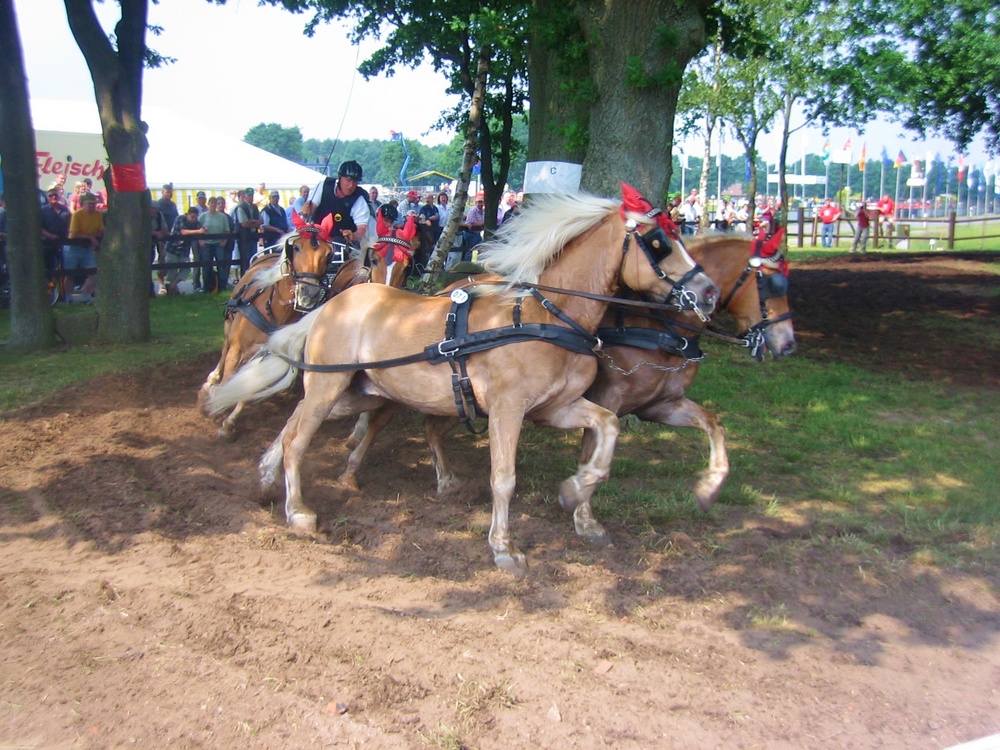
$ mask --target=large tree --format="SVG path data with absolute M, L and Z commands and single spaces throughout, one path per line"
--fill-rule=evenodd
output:
M 303 141 L 302 134 L 298 126 L 284 127 L 277 123 L 261 123 L 250 128 L 243 138 L 244 142 L 286 159 L 297 162 L 301 162 L 303 157 Z
M 601 194 L 616 194 L 623 179 L 646 193 L 655 202 L 665 200 L 669 185 L 676 105 L 686 64 L 704 48 L 706 17 L 715 0 L 570 0 L 534 0 L 529 51 L 530 119 L 529 161 L 553 160 L 583 163 L 582 187 Z
M 12 284 L 10 345 L 17 348 L 39 348 L 51 344 L 54 339 L 52 310 L 43 299 L 44 277 L 41 243 L 41 225 L 35 161 L 35 140 L 30 110 L 24 64 L 13 0 L 0 0 L 0 157 L 3 167 L 5 195 L 9 208 L 8 233 L 8 266 Z
M 141 118 L 143 68 L 163 61 L 146 46 L 148 0 L 118 0 L 120 16 L 110 40 L 97 18 L 92 0 L 64 0 L 70 28 L 91 72 L 112 179 L 106 181 L 109 196 L 105 235 L 99 252 L 98 339 L 108 342 L 145 341 L 150 335 L 149 302 L 150 287 L 149 250 L 151 241 L 150 196 L 145 186 L 144 165 L 148 144 L 146 136 L 147 127 Z

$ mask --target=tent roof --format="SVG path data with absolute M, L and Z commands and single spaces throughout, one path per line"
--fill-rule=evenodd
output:
M 295 189 L 304 184 L 312 187 L 323 177 L 317 172 L 216 131 L 207 126 L 158 107 L 143 106 L 143 118 L 149 126 L 149 148 L 145 162 L 147 184 L 154 188 L 169 182 L 180 188 L 239 189 L 265 182 L 270 189 Z M 30 104 L 35 131 L 59 132 L 101 135 L 97 105 L 93 102 L 41 100 L 33 99 Z

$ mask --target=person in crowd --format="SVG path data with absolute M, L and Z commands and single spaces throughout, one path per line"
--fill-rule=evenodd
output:
M 414 261 L 410 267 L 410 274 L 415 276 L 420 274 L 426 267 L 442 230 L 440 222 L 440 217 L 433 193 L 426 193 L 425 202 L 419 209 L 417 220 L 419 231 L 420 245 L 414 257 Z
M 82 197 L 89 192 L 86 183 L 81 180 L 75 183 L 74 188 L 74 192 L 67 198 L 67 205 L 71 213 L 75 213 L 83 208 L 82 203 Z
M 205 191 L 197 191 L 196 196 L 196 203 L 193 207 L 197 211 L 199 216 L 208 212 L 207 197 Z
M 167 245 L 166 262 L 170 264 L 189 263 L 193 250 L 195 257 L 199 257 L 198 248 L 201 242 L 195 237 L 206 234 L 206 229 L 200 225 L 198 212 L 195 206 L 190 206 L 185 214 L 178 217 L 172 229 Z M 166 290 L 168 294 L 179 294 L 178 284 L 187 278 L 189 268 L 175 267 L 167 270 L 167 281 Z
M 66 178 L 65 174 L 58 174 L 54 181 L 47 189 L 47 191 L 55 190 L 58 195 L 58 202 L 67 207 L 67 197 L 65 194 L 65 186 Z
M 97 255 L 104 232 L 103 214 L 97 210 L 97 197 L 88 193 L 81 198 L 81 209 L 71 216 L 69 230 L 69 239 L 79 241 L 68 245 L 64 249 L 63 265 L 65 270 L 88 270 L 97 268 Z M 96 293 L 96 272 L 83 276 L 79 275 L 74 278 L 76 290 L 92 298 Z
M 236 246 L 236 242 L 232 239 L 228 239 L 221 242 L 226 258 L 226 263 L 224 266 L 224 274 L 219 278 L 220 289 L 226 289 L 230 284 L 236 282 L 229 276 L 234 265 L 233 261 L 236 260 L 235 267 L 239 269 L 238 257 Z M 237 227 L 235 221 L 230 213 L 227 212 L 227 203 L 224 196 L 218 196 L 216 200 L 218 212 L 226 218 L 229 226 L 228 230 L 230 234 L 237 234 Z
M 310 187 L 303 185 L 299 188 L 299 192 L 296 197 L 285 210 L 286 214 L 287 224 L 289 227 L 293 226 L 292 217 L 293 212 L 297 213 L 301 218 L 303 214 L 304 207 L 309 198 L 310 192 Z
M 398 207 L 398 217 L 396 221 L 396 227 L 402 227 L 409 215 L 418 215 L 420 209 L 419 196 L 416 190 L 411 190 L 406 193 L 405 199 Z
M 831 248 L 835 241 L 835 233 L 837 222 L 841 215 L 839 207 L 835 205 L 831 199 L 826 199 L 818 214 L 821 225 L 821 243 L 823 248 Z
M 377 187 L 372 186 L 369 191 L 369 202 L 373 216 L 382 204 L 382 203 L 379 199 L 379 192 Z
M 43 259 L 46 272 L 53 273 L 58 269 L 59 257 L 68 238 L 71 215 L 67 207 L 59 201 L 59 193 L 55 188 L 51 188 L 46 192 L 47 204 L 41 210 L 42 242 Z
M 506 203 L 506 208 L 503 212 L 502 218 L 499 224 L 500 226 L 510 220 L 514 219 L 520 215 L 521 201 L 516 193 L 512 192 L 507 196 Z
M 169 233 L 170 228 L 167 224 L 165 219 L 160 211 L 156 202 L 151 202 L 150 208 L 151 224 L 151 263 L 156 263 L 159 253 L 159 249 L 165 241 Z M 153 287 L 153 292 L 155 295 L 155 287 Z
M 895 202 L 889 194 L 884 194 L 882 198 L 877 202 L 878 218 L 880 229 L 879 234 L 887 238 L 891 244 L 895 218 Z
M 860 256 L 866 255 L 866 248 L 869 235 L 871 218 L 866 203 L 863 201 L 859 204 L 856 216 L 856 228 L 852 246 L 850 252 L 853 257 L 860 250 Z
M 699 214 L 697 204 L 697 196 L 693 195 L 688 197 L 686 201 L 680 207 L 681 228 L 682 234 L 693 235 L 697 232 Z
M 327 177 L 316 186 L 306 207 L 312 222 L 318 224 L 329 214 L 334 214 L 334 235 L 341 234 L 348 242 L 367 245 L 368 226 L 373 226 L 368 201 L 368 193 L 358 185 L 363 178 L 362 166 L 357 162 L 352 160 L 343 162 L 339 167 L 337 178 Z
M 471 260 L 471 253 L 474 247 L 483 241 L 483 232 L 485 225 L 485 195 L 481 193 L 475 196 L 475 205 L 469 210 L 460 226 L 463 231 L 463 243 L 464 247 L 463 260 Z
M 258 233 L 263 222 L 260 217 L 260 213 L 253 201 L 254 195 L 253 189 L 248 187 L 244 191 L 239 202 L 233 210 L 233 219 L 239 236 L 237 240 L 238 257 L 241 276 L 246 273 L 252 258 L 257 252 L 259 238 Z
M 163 217 L 168 230 L 172 229 L 179 216 L 179 210 L 176 204 L 173 200 L 173 186 L 171 182 L 163 185 L 161 189 L 161 196 L 156 205 Z M 157 262 L 161 263 L 165 261 L 166 237 L 159 245 Z M 157 273 L 161 288 L 165 288 L 166 283 L 165 280 L 166 274 L 165 270 L 160 269 Z
M 773 236 L 777 230 L 779 222 L 778 216 L 780 207 L 774 198 L 768 198 L 759 216 L 756 232 L 757 236 L 761 239 L 767 239 Z
M 733 227 L 736 232 L 746 232 L 748 227 L 750 203 L 749 200 L 744 199 L 735 210 L 733 218 Z
M 211 236 L 230 233 L 230 221 L 228 216 L 220 210 L 220 205 L 224 206 L 224 199 L 212 197 L 207 204 L 208 211 L 199 216 L 199 223 L 209 237 L 203 240 L 200 260 L 208 265 L 203 266 L 204 292 L 225 292 L 227 287 L 230 265 L 228 254 L 228 241 Z
M 97 197 L 97 211 L 106 211 L 107 207 L 107 198 L 103 190 L 94 190 L 92 178 L 88 177 L 84 177 L 82 181 L 86 187 L 85 188 L 85 192 L 93 194 Z
M 253 195 L 252 201 L 259 211 L 262 211 L 265 206 L 269 203 L 269 195 L 266 189 L 264 182 L 259 183 L 255 192 Z
M 290 230 L 285 211 L 280 205 L 280 195 L 278 191 L 270 191 L 269 202 L 261 212 L 263 246 L 269 247 L 274 245 Z

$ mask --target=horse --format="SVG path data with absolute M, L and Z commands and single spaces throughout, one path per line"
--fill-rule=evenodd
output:
M 691 320 L 689 314 L 667 314 L 613 306 L 607 310 L 596 334 L 604 344 L 597 376 L 584 397 L 622 417 L 631 413 L 643 420 L 678 427 L 698 427 L 709 437 L 710 453 L 709 467 L 700 474 L 693 492 L 700 507 L 707 512 L 717 497 L 730 471 L 723 425 L 715 414 L 683 396 L 696 376 L 702 357 L 697 336 L 705 327 L 705 321 Z M 722 295 L 717 310 L 726 310 L 742 332 L 737 337 L 723 336 L 710 329 L 709 334 L 743 346 L 758 363 L 768 351 L 776 361 L 794 353 L 796 345 L 787 296 L 787 262 L 779 251 L 782 230 L 765 243 L 735 234 L 712 234 L 688 239 L 686 249 L 718 286 Z M 462 484 L 448 465 L 443 448 L 444 436 L 459 422 L 453 417 L 426 417 L 425 428 L 438 480 L 438 494 L 443 495 L 457 490 Z M 610 537 L 593 516 L 588 496 L 581 500 L 579 494 L 559 492 L 561 506 L 573 515 L 576 534 L 596 543 L 607 543 Z M 585 464 L 595 449 L 596 436 L 585 429 L 580 464 Z M 370 433 L 374 426 L 360 420 L 348 444 L 356 447 Z M 495 281 L 479 275 L 445 288 L 450 289 Z
M 199 391 L 199 405 L 206 416 L 205 399 L 212 386 L 225 381 L 244 363 L 251 358 L 274 331 L 301 318 L 304 313 L 351 285 L 367 279 L 367 272 L 359 259 L 345 259 L 346 247 L 331 238 L 332 217 L 317 227 L 298 219 L 296 231 L 283 236 L 274 248 L 257 254 L 233 291 L 225 309 L 224 340 L 220 360 Z M 239 402 L 221 424 L 218 435 L 225 439 L 234 439 L 236 420 L 244 406 Z
M 402 228 L 394 229 L 391 220 L 387 221 L 381 206 L 376 215 L 377 238 L 370 252 L 371 272 L 371 282 L 385 284 L 398 288 L 404 287 L 415 250 L 413 241 L 417 234 L 416 220 L 410 215 Z
M 487 415 L 491 454 L 492 521 L 488 539 L 497 568 L 515 573 L 526 571 L 526 559 L 510 539 L 508 511 L 515 484 L 515 458 L 523 419 L 562 429 L 586 427 L 595 431 L 595 447 L 590 457 L 563 486 L 580 503 L 607 477 L 619 429 L 616 415 L 582 397 L 596 374 L 598 341 L 593 335 L 610 300 L 623 284 L 658 302 L 671 301 L 679 307 L 697 307 L 702 316 L 710 313 L 718 298 L 718 288 L 667 235 L 677 229 L 634 190 L 623 184 L 623 202 L 583 194 L 541 197 L 483 247 L 480 257 L 490 271 L 506 278 L 507 286 L 470 294 L 459 289 L 449 297 L 416 295 L 381 284 L 354 285 L 306 318 L 272 335 L 260 356 L 250 361 L 227 383 L 214 386 L 208 400 L 211 411 L 220 411 L 241 400 L 264 398 L 288 387 L 301 367 L 306 394 L 258 465 L 265 490 L 284 469 L 287 522 L 295 529 L 315 531 L 317 518 L 302 498 L 300 467 L 314 433 L 325 419 L 351 416 L 374 409 L 372 421 L 376 430 L 390 417 L 397 403 L 440 417 Z M 351 456 L 340 481 L 351 485 L 356 466 L 371 442 L 367 435 Z

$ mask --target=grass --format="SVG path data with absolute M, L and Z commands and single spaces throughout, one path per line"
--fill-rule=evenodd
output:
M 126 345 L 87 345 L 75 347 L 60 347 L 45 351 L 23 354 L 0 346 L 0 412 L 41 401 L 48 395 L 72 383 L 88 380 L 104 374 L 141 369 L 163 364 L 180 364 L 206 352 L 220 350 L 222 342 L 222 307 L 225 300 L 214 295 L 189 295 L 172 297 L 157 297 L 151 301 L 151 319 L 152 339 L 151 343 Z M 88 307 L 60 305 L 55 308 L 56 316 L 93 315 L 93 309 Z M 0 341 L 9 340 L 10 312 L 3 309 L 0 313 Z

